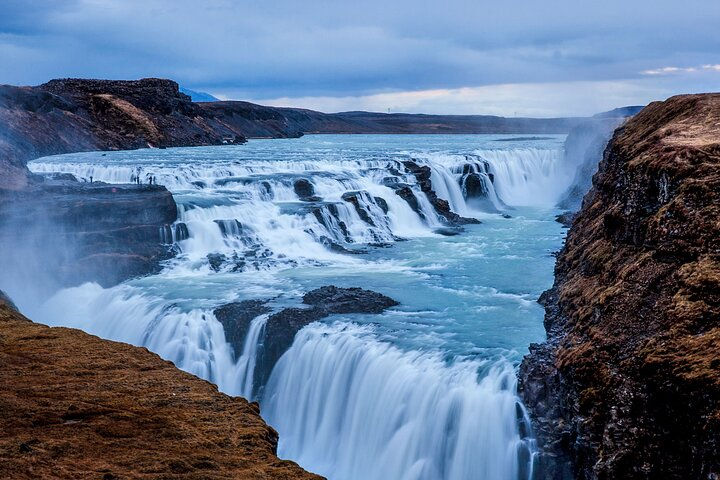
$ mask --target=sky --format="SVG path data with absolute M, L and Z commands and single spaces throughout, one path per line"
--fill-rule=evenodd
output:
M 587 115 L 619 106 L 644 104 L 680 93 L 720 91 L 720 0 L 434 0 L 241 0 L 0 0 L 0 84 L 35 85 L 57 77 L 132 79 L 146 77 L 172 78 L 188 89 L 207 92 L 221 99 L 247 100 L 269 105 L 304 107 L 328 112 L 353 110 L 453 114 L 486 114 L 541 117 Z

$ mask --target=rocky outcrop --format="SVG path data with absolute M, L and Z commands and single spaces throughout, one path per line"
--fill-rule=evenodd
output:
M 477 224 L 481 222 L 477 219 L 463 217 L 451 211 L 448 201 L 438 197 L 432 186 L 431 176 L 432 172 L 429 166 L 425 165 L 421 166 L 414 161 L 403 161 L 406 170 L 416 178 L 417 183 L 421 190 L 426 196 L 437 213 L 447 224 L 455 226 L 469 224 Z M 417 200 L 411 190 L 407 187 L 396 188 L 396 193 L 408 202 L 411 207 L 421 216 L 423 215 L 418 205 Z
M 145 147 L 193 146 L 244 142 L 242 134 L 213 117 L 208 117 L 199 105 L 192 102 L 188 96 L 180 93 L 176 82 L 160 79 L 147 79 L 131 81 L 60 79 L 35 87 L 0 86 L 0 124 L 4 125 L 0 132 L 0 170 L 4 175 L 0 188 L 22 188 L 31 178 L 23 166 L 31 159 L 48 155 L 81 151 L 129 149 Z
M 267 381 L 273 368 L 282 355 L 291 346 L 297 332 L 307 325 L 333 314 L 372 313 L 380 313 L 386 309 L 399 304 L 395 300 L 376 292 L 360 288 L 341 288 L 333 286 L 325 286 L 306 293 L 301 301 L 308 307 L 296 307 L 286 308 L 268 317 L 258 356 L 255 378 L 255 390 L 258 391 Z M 222 323 L 225 330 L 226 339 L 231 343 L 237 356 L 242 351 L 246 335 L 251 321 L 257 316 L 268 312 L 267 302 L 252 300 L 229 304 L 214 310 L 215 317 Z
M 93 280 L 107 287 L 133 276 L 148 274 L 159 270 L 161 261 L 171 256 L 170 246 L 161 244 L 162 234 L 177 219 L 177 209 L 171 194 L 163 187 L 155 185 L 116 185 L 51 180 L 44 182 L 34 182 L 21 190 L 0 190 L 0 250 L 13 254 L 0 256 L 0 267 L 3 277 L 13 278 L 11 283 L 30 285 L 44 283 L 47 290 Z
M 215 309 L 213 313 L 223 326 L 225 334 L 226 341 L 232 345 L 235 356 L 239 357 L 242 352 L 245 340 L 252 320 L 259 316 L 270 312 L 272 310 L 266 305 L 267 301 L 257 300 L 245 300 L 224 305 Z
M 209 120 L 203 120 L 203 111 L 186 96 L 178 92 L 177 84 L 168 80 L 111 81 L 65 79 L 52 81 L 37 87 L 0 86 L 0 190 L 0 248 L 16 253 L 0 260 L 6 282 L 43 285 L 45 290 L 90 280 L 109 285 L 134 276 L 158 271 L 160 261 L 172 253 L 162 243 L 163 233 L 176 218 L 176 206 L 169 192 L 162 187 L 94 184 L 75 182 L 70 178 L 49 179 L 31 175 L 25 167 L 27 161 L 40 156 L 77 151 L 127 149 L 152 146 L 182 146 L 244 141 L 242 136 Z
M 566 244 L 557 258 L 555 286 L 543 296 L 548 342 L 532 346 L 520 369 L 520 392 L 531 413 L 542 450 L 539 478 L 616 479 L 711 479 L 720 476 L 720 262 L 720 94 L 678 96 L 648 106 L 616 132 L 603 157 L 589 193 L 568 234 Z
M 219 393 L 214 385 L 179 370 L 172 364 L 143 348 L 103 340 L 74 329 L 48 327 L 33 323 L 4 305 L 0 305 L 0 409 L 0 469 L 4 478 L 23 479 L 52 478 L 66 479 L 175 478 L 242 479 L 321 479 L 304 471 L 295 463 L 278 459 L 276 455 L 278 434 L 261 419 L 257 404 Z

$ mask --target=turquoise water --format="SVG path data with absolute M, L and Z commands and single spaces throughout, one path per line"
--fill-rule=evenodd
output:
M 563 136 L 513 140 L 513 135 L 424 136 L 320 135 L 287 140 L 253 140 L 241 146 L 73 154 L 44 158 L 30 164 L 34 172 L 67 172 L 97 181 L 130 182 L 134 176 L 153 177 L 173 191 L 190 238 L 174 237 L 179 256 L 166 264 L 161 274 L 132 280 L 107 290 L 91 283 L 58 292 L 40 307 L 25 306 L 30 316 L 49 323 L 78 327 L 104 337 L 149 347 L 185 370 L 212 381 L 229 394 L 257 397 L 260 393 L 251 389 L 256 345 L 249 345 L 235 357 L 211 309 L 234 300 L 269 299 L 274 309 L 297 305 L 303 293 L 323 285 L 361 287 L 384 293 L 401 303 L 380 315 L 337 315 L 303 329 L 276 368 L 259 398 L 264 417 L 281 432 L 280 454 L 332 479 L 387 478 L 427 479 L 520 478 L 529 476 L 533 448 L 515 391 L 514 371 L 530 343 L 543 340 L 542 309 L 535 301 L 552 283 L 553 253 L 561 247 L 564 231 L 556 221 L 554 205 L 573 177 L 575 166 L 563 164 Z M 443 223 L 400 162 L 411 159 L 432 169 L 433 189 L 459 214 L 480 219 L 482 224 L 466 226 L 460 235 L 447 237 L 434 232 Z M 481 202 L 467 197 L 462 183 L 470 170 L 484 176 L 491 190 Z M 393 181 L 410 184 L 421 207 L 417 213 L 389 187 Z M 319 200 L 304 203 L 293 190 L 295 180 L 309 179 Z M 373 223 L 365 222 L 342 196 L 345 192 L 361 192 L 359 203 Z M 365 253 L 357 255 L 337 253 L 328 248 L 328 242 Z M 225 255 L 221 267 L 211 269 L 207 254 Z M 266 318 L 257 318 L 254 333 L 261 336 Z M 373 468 L 361 467 L 374 458 Z M 378 197 L 388 205 L 385 214 Z

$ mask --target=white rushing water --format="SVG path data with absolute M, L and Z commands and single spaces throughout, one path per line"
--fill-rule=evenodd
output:
M 529 448 L 519 436 L 514 371 L 507 363 L 494 364 L 478 382 L 479 362 L 459 362 L 449 367 L 436 354 L 406 353 L 385 342 L 379 342 L 365 330 L 343 325 L 324 326 L 316 325 L 301 331 L 293 346 L 281 360 L 268 384 L 269 397 L 265 402 L 265 414 L 270 422 L 282 431 L 300 432 L 283 442 L 280 454 L 290 454 L 302 464 L 316 465 L 333 478 L 453 479 L 482 478 L 502 480 L 519 479 L 521 450 Z
M 298 140 L 252 141 L 246 146 L 77 154 L 44 158 L 30 164 L 34 173 L 65 172 L 84 180 L 124 183 L 152 178 L 172 190 L 179 207 L 179 220 L 164 237 L 179 253 L 158 275 L 136 279 L 106 290 L 91 283 L 59 291 L 40 305 L 20 305 L 34 318 L 50 324 L 77 327 L 103 337 L 143 345 L 187 371 L 216 383 L 222 391 L 260 401 L 262 414 L 280 433 L 279 454 L 333 480 L 376 479 L 529 479 L 533 448 L 524 411 L 516 396 L 515 366 L 530 342 L 542 339 L 542 309 L 533 301 L 552 281 L 552 251 L 559 247 L 562 234 L 551 209 L 570 182 L 576 166 L 562 164 L 562 136 L 538 141 L 496 142 L 498 136 L 316 136 Z M 335 316 L 301 329 L 260 392 L 253 386 L 269 313 L 250 321 L 242 347 L 235 352 L 213 310 L 231 301 L 265 299 L 274 311 L 297 304 L 302 293 L 327 284 L 358 286 L 382 292 L 400 301 L 401 306 L 378 315 Z M 434 233 L 444 222 L 403 162 L 410 160 L 430 168 L 433 190 L 456 214 L 482 219 L 459 236 L 445 237 Z M 417 211 L 395 191 L 405 185 L 412 193 Z M 312 185 L 312 192 L 295 192 L 299 181 Z M 484 194 L 470 198 L 471 182 Z

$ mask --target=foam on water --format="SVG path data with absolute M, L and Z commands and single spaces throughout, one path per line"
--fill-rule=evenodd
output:
M 145 183 L 152 177 L 172 191 L 179 207 L 179 221 L 168 239 L 180 253 L 159 274 L 106 289 L 90 284 L 62 290 L 41 305 L 20 305 L 34 318 L 49 324 L 73 326 L 103 337 L 148 347 L 184 370 L 216 383 L 223 392 L 259 400 L 264 417 L 280 432 L 279 454 L 334 480 L 371 479 L 530 479 L 534 449 L 523 409 L 515 394 L 515 367 L 522 351 L 541 329 L 542 310 L 533 301 L 550 282 L 553 262 L 548 254 L 559 246 L 561 235 L 550 211 L 537 209 L 552 206 L 571 179 L 574 166 L 562 165 L 561 136 L 539 145 L 505 142 L 499 150 L 493 136 L 320 136 L 291 141 L 252 141 L 245 146 L 76 154 L 45 158 L 31 163 L 33 172 L 67 172 L 82 180 L 130 183 L 139 176 Z M 235 353 L 212 309 L 230 301 L 248 299 L 273 300 L 275 309 L 296 303 L 304 291 L 331 283 L 375 289 L 401 300 L 401 306 L 384 314 L 331 319 L 305 327 L 274 369 L 259 398 L 253 388 L 255 365 L 268 315 L 259 316 L 251 321 L 242 350 Z M 434 191 L 459 215 L 482 218 L 484 225 L 468 227 L 465 237 L 440 238 L 433 230 L 444 223 L 402 162 L 411 159 L 430 168 Z M 470 172 L 478 175 L 487 191 L 485 204 L 469 200 L 463 185 Z M 316 199 L 299 198 L 293 187 L 298 178 L 312 182 Z M 398 184 L 408 186 L 418 202 L 418 213 L 394 191 Z M 512 219 L 499 218 L 497 211 L 510 211 Z M 366 255 L 347 255 L 361 249 Z

